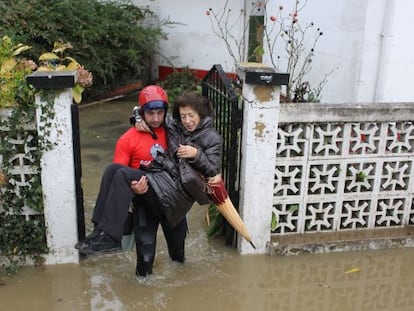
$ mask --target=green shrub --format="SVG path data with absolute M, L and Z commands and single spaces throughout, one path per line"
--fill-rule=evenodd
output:
M 33 61 L 20 57 L 20 54 L 31 48 L 29 46 L 21 44 L 14 44 L 10 37 L 2 36 L 0 39 L 0 108 L 12 107 L 16 105 L 34 101 L 34 96 L 30 86 L 25 82 L 25 77 L 32 72 L 32 70 L 36 65 Z
M 190 69 L 186 67 L 186 68 L 180 70 L 176 70 L 168 75 L 161 81 L 159 82 L 160 86 L 164 88 L 168 92 L 169 102 L 173 103 L 176 97 L 183 93 L 183 92 L 196 91 L 201 93 L 201 81 Z
M 146 82 L 152 80 L 150 74 L 154 57 L 157 53 L 159 39 L 163 37 L 162 26 L 168 22 L 153 26 L 145 25 L 145 19 L 153 17 L 153 13 L 148 9 L 132 5 L 130 1 L 66 0 L 2 0 L 0 4 L 0 10 L 2 14 L 2 22 L 0 26 L 0 34 L 7 35 L 17 42 L 23 42 L 28 45 L 32 46 L 29 57 L 33 59 L 45 52 L 50 51 L 53 47 L 54 42 L 60 40 L 71 43 L 73 47 L 70 55 L 94 74 L 94 84 L 89 93 L 84 94 L 86 98 L 95 96 L 106 92 L 116 87 L 140 79 Z

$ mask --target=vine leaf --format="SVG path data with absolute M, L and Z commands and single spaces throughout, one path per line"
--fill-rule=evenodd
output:
M 74 100 L 78 105 L 82 100 L 82 94 L 84 90 L 84 89 L 81 85 L 77 84 L 76 84 L 73 89 L 73 96 Z
M 271 227 L 271 231 L 275 231 L 278 225 L 278 222 L 276 214 L 273 211 L 272 213 Z
M 297 204 L 291 204 L 288 211 L 291 213 L 293 213 L 299 209 L 299 205 Z
M 367 174 L 363 171 L 361 171 L 357 173 L 356 176 L 356 181 L 359 182 L 364 182 L 367 177 Z

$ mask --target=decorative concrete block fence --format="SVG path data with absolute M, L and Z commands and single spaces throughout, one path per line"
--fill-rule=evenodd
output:
M 414 103 L 348 104 L 309 104 L 282 104 L 279 120 L 273 186 L 273 200 L 271 207 L 275 226 L 271 229 L 272 241 L 271 247 L 283 253 L 297 252 L 301 249 L 307 252 L 318 252 L 414 246 L 414 161 Z
M 414 246 L 414 103 L 319 104 L 305 103 L 279 104 L 279 92 L 284 78 L 283 74 L 272 73 L 268 68 L 256 68 L 250 64 L 238 66 L 238 75 L 242 81 L 243 113 L 240 165 L 240 199 L 239 210 L 257 248 L 253 249 L 246 241 L 239 239 L 238 248 L 242 254 L 252 253 L 277 252 L 288 254 L 302 252 L 322 252 Z

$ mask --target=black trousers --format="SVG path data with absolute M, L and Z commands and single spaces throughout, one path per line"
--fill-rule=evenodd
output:
M 187 233 L 187 222 L 186 218 L 179 222 L 177 226 L 172 229 L 160 221 L 159 217 L 153 212 L 153 203 L 149 203 L 145 197 L 135 196 L 133 200 L 134 204 L 133 217 L 133 226 L 136 243 L 137 261 L 137 272 L 142 276 L 151 274 L 155 256 L 156 248 L 156 238 L 160 223 L 167 243 L 168 251 L 170 258 L 175 261 L 184 262 L 185 258 L 185 240 Z
M 130 187 L 131 180 L 139 180 L 144 174 L 144 172 L 138 169 L 134 169 L 120 164 L 112 163 L 105 170 L 102 177 L 98 196 L 93 214 L 92 221 L 96 226 L 104 231 L 112 237 L 120 241 L 122 239 L 125 223 L 127 219 L 129 207 L 132 201 L 134 194 Z M 145 194 L 141 196 L 149 202 L 157 200 L 152 188 Z
M 141 275 L 151 274 L 155 255 L 157 230 L 161 223 L 162 228 L 168 247 L 169 256 L 175 261 L 184 262 L 185 258 L 185 240 L 187 232 L 187 222 L 185 217 L 176 227 L 171 228 L 160 222 L 159 218 L 153 211 L 154 207 L 159 204 L 156 195 L 151 187 L 145 195 L 135 195 L 131 189 L 130 184 L 132 180 L 138 180 L 146 173 L 138 169 L 134 169 L 119 164 L 113 163 L 106 168 L 102 177 L 99 191 L 92 219 L 93 223 L 112 237 L 120 241 L 122 238 L 130 204 L 132 201 L 134 206 L 133 217 L 133 226 L 136 243 L 137 259 L 137 269 Z

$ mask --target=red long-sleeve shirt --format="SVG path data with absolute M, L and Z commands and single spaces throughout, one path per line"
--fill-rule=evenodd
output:
M 167 135 L 164 127 L 155 128 L 154 131 L 158 138 L 154 140 L 150 133 L 138 132 L 133 126 L 119 138 L 116 144 L 113 160 L 113 162 L 125 165 L 134 168 L 139 168 L 142 163 L 148 165 L 156 155 L 157 151 L 165 152 L 167 149 Z

